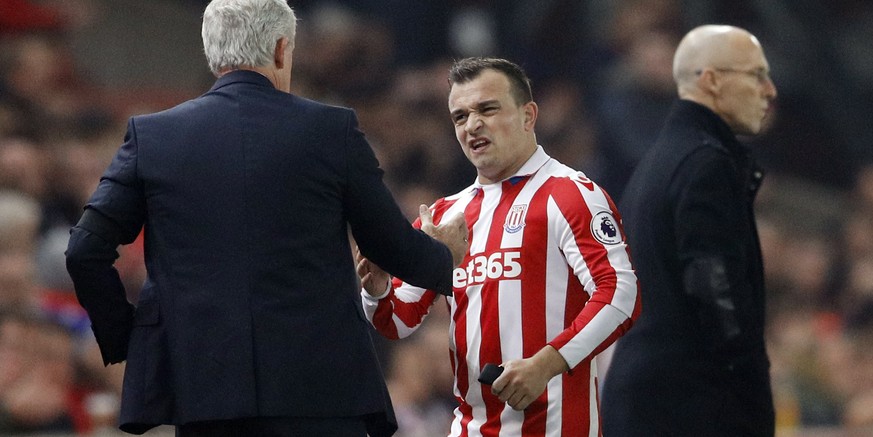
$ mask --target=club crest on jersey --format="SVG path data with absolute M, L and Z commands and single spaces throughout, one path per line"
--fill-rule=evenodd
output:
M 607 211 L 602 211 L 594 215 L 591 222 L 591 232 L 595 239 L 605 245 L 614 245 L 620 243 L 622 239 L 615 219 L 611 213 Z
M 507 214 L 504 226 L 505 231 L 511 234 L 519 231 L 525 226 L 525 216 L 527 207 L 526 203 L 521 205 L 513 205 Z

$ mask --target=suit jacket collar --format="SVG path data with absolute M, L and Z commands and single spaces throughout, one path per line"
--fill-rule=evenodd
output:
M 210 91 L 214 91 L 228 85 L 235 83 L 246 83 L 275 88 L 271 81 L 261 74 L 250 70 L 233 70 L 218 78 L 210 90 Z

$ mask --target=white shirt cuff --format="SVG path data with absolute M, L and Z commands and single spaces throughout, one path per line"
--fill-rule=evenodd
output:
M 381 295 L 373 296 L 362 287 L 361 293 L 363 297 L 369 300 L 373 301 L 377 301 L 382 299 L 386 297 L 391 293 L 392 287 L 391 280 L 389 280 L 386 289 Z

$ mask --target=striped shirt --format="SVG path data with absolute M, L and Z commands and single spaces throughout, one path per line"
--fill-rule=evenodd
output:
M 582 174 L 554 160 L 540 146 L 514 177 L 491 185 L 474 184 L 455 195 L 440 199 L 432 206 L 435 222 L 462 212 L 466 216 L 470 239 L 469 251 L 461 265 L 453 271 L 454 296 L 446 298 L 451 311 L 450 340 L 455 395 L 460 405 L 455 411 L 450 436 L 525 436 L 600 436 L 597 394 L 597 371 L 593 358 L 629 329 L 640 310 L 638 285 L 624 240 L 618 213 L 608 194 Z M 492 394 L 490 388 L 476 381 L 483 365 L 530 357 L 548 344 L 558 350 L 572 370 L 550 380 L 544 393 L 524 411 L 515 411 Z M 395 278 L 387 294 L 374 298 L 362 290 L 363 309 L 374 327 L 387 338 L 404 338 L 413 332 L 422 322 L 439 294 L 406 284 Z

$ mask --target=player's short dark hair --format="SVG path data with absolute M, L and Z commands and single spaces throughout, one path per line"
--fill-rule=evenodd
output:
M 530 80 L 522 68 L 513 62 L 500 58 L 470 57 L 456 61 L 450 69 L 448 79 L 450 85 L 468 82 L 476 78 L 485 70 L 496 70 L 506 75 L 510 81 L 512 94 L 517 103 L 520 105 L 533 101 Z

